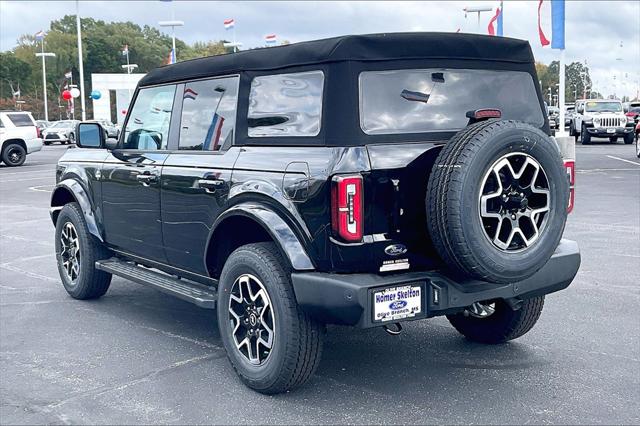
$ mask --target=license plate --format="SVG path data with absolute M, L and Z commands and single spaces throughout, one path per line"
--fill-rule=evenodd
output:
M 613 128 L 608 128 L 607 131 L 607 133 L 615 133 L 616 130 Z
M 410 284 L 409 285 L 387 288 L 373 292 L 373 320 L 377 322 L 382 322 L 395 321 L 416 316 L 422 312 L 422 294 L 423 290 L 421 285 Z

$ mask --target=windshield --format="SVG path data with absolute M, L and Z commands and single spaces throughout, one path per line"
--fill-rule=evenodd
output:
M 588 112 L 622 112 L 622 104 L 619 102 L 586 102 L 585 110 Z
M 359 78 L 360 100 L 360 123 L 364 132 L 371 135 L 382 134 L 419 133 L 433 131 L 456 131 L 465 127 L 469 123 L 466 112 L 489 108 L 495 108 L 501 111 L 502 119 L 524 121 L 540 128 L 544 123 L 543 111 L 539 101 L 531 75 L 525 72 L 467 69 L 414 69 L 410 70 L 373 71 L 361 73 Z
M 71 121 L 59 121 L 57 122 L 50 127 L 54 128 L 68 128 L 73 126 L 73 122 Z

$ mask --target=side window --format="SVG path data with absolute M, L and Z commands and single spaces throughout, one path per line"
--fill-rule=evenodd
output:
M 324 77 L 323 71 L 312 71 L 310 72 L 284 74 L 256 77 L 252 82 L 249 101 L 248 122 L 248 137 L 295 136 L 317 136 L 320 131 Z
M 7 114 L 7 116 L 12 123 L 17 127 L 27 127 L 36 126 L 30 115 L 23 113 L 21 114 L 17 113 L 12 114 Z
M 239 77 L 238 76 L 199 81 L 185 83 L 182 98 L 183 103 L 180 130 L 179 150 L 198 150 L 215 151 L 227 149 L 233 142 L 235 130 Z
M 124 137 L 123 149 L 128 149 L 151 150 L 162 150 L 167 149 L 170 121 L 176 87 L 175 85 L 171 85 L 142 89 L 139 91 L 127 122 Z

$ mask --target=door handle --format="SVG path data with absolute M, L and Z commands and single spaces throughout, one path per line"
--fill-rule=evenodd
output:
M 136 179 L 144 185 L 147 186 L 151 184 L 152 183 L 156 183 L 159 179 L 157 175 L 153 174 L 140 174 L 136 176 Z
M 217 189 L 223 185 L 225 181 L 221 179 L 198 179 L 197 184 L 198 188 L 203 188 L 207 192 L 213 193 Z

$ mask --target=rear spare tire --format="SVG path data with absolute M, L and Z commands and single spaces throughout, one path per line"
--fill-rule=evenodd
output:
M 492 120 L 471 125 L 458 133 L 444 146 L 437 159 L 429 180 L 426 202 L 428 229 L 435 248 L 444 261 L 454 273 L 491 282 L 502 283 L 516 282 L 530 277 L 548 261 L 558 245 L 565 225 L 569 191 L 567 178 L 557 145 L 541 130 L 521 122 Z

